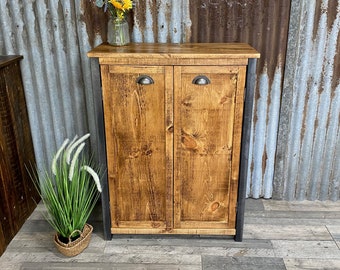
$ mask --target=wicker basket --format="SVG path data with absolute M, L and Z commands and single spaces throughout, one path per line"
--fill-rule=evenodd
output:
M 91 237 L 93 229 L 93 228 L 90 224 L 85 224 L 83 231 L 75 230 L 77 231 L 72 232 L 72 233 L 69 238 L 69 242 L 66 244 L 60 241 L 57 234 L 55 234 L 54 241 L 56 246 L 60 253 L 61 253 L 66 256 L 71 257 L 75 256 L 81 253 L 89 244 Z M 71 237 L 75 232 L 79 232 L 80 233 L 80 237 L 73 241 L 71 241 Z

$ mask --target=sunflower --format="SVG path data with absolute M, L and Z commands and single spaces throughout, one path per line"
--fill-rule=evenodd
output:
M 110 2 L 115 8 L 124 12 L 128 10 L 132 9 L 132 0 L 109 0 L 109 4 Z
M 128 11 L 132 9 L 133 4 L 133 0 L 93 0 L 91 1 L 95 1 L 97 7 L 102 8 L 104 8 L 104 12 L 108 11 L 112 17 L 119 20 L 124 19 L 125 16 Z

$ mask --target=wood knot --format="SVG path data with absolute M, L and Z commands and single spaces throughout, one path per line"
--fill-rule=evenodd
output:
M 192 149 L 193 150 L 197 149 L 198 146 L 196 140 L 192 137 L 185 134 L 184 134 L 181 139 L 182 144 L 188 149 Z
M 220 103 L 222 105 L 228 102 L 228 100 L 231 100 L 231 98 L 227 96 L 225 96 L 221 98 Z
M 151 156 L 153 151 L 152 151 L 148 145 L 144 145 L 142 149 L 144 153 L 144 155 L 149 156 Z
M 190 96 L 185 97 L 182 101 L 182 104 L 187 107 L 191 107 L 192 105 L 192 97 Z
M 147 149 L 149 150 L 145 151 L 145 155 L 149 156 L 152 155 L 152 150 L 151 149 Z
M 139 149 L 138 149 L 134 148 L 136 149 L 131 149 L 131 150 L 128 155 L 129 160 L 130 159 L 133 159 L 138 158 L 138 157 L 140 153 Z
M 158 222 L 152 222 L 151 224 L 152 228 L 157 228 L 162 227 L 160 226 L 163 225 Z
M 216 211 L 220 206 L 220 203 L 218 202 L 214 202 L 211 204 L 211 208 L 212 212 Z

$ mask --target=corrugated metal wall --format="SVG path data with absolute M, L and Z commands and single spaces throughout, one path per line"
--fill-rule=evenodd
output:
M 248 188 L 247 194 L 251 197 L 277 198 L 291 200 L 314 199 L 339 199 L 340 165 L 339 126 L 339 57 L 336 53 L 339 49 L 339 1 L 328 0 L 258 0 L 136 0 L 134 9 L 129 18 L 133 42 L 248 42 L 262 53 L 258 62 L 252 135 Z M 1 0 L 0 5 L 0 54 L 21 54 L 25 57 L 22 63 L 22 69 L 37 161 L 41 165 L 50 161 L 52 154 L 64 138 L 90 131 L 92 135 L 91 143 L 94 149 L 100 142 L 100 116 L 97 111 L 96 96 L 100 95 L 98 64 L 87 58 L 86 52 L 106 39 L 107 17 L 88 0 L 23 0 L 19 1 Z
M 21 66 L 32 133 L 37 163 L 42 167 L 42 164 L 50 164 L 53 153 L 66 137 L 72 137 L 76 134 L 83 134 L 89 130 L 92 134 L 92 141 L 96 142 L 95 121 L 93 114 L 93 105 L 91 77 L 88 76 L 91 72 L 89 60 L 85 54 L 94 45 L 95 33 L 91 37 L 92 45 L 89 38 L 87 26 L 83 21 L 86 13 L 82 7 L 80 1 L 46 1 L 38 0 L 20 1 L 0 0 L 0 54 L 19 54 L 24 56 Z M 97 43 L 101 42 L 100 37 Z
M 289 200 L 299 199 L 320 200 L 338 200 L 340 184 L 340 141 L 339 126 L 340 104 L 340 42 L 339 38 L 340 22 L 340 1 L 326 0 L 319 1 L 295 0 L 292 3 L 292 10 L 289 35 L 288 53 L 282 101 L 281 117 L 278 140 L 278 146 L 274 185 L 274 197 Z
M 271 198 L 272 194 L 272 188 L 279 116 L 281 92 L 283 79 L 288 33 L 288 26 L 290 10 L 290 1 L 285 0 L 267 1 L 232 0 L 224 1 L 200 0 L 197 5 L 190 5 L 190 17 L 192 21 L 191 37 L 190 41 L 195 42 L 245 42 L 250 44 L 262 54 L 257 67 L 257 83 L 255 89 L 255 99 L 252 128 L 252 141 L 250 149 L 250 158 L 251 164 L 249 168 L 247 192 L 248 196 L 256 198 L 262 197 Z

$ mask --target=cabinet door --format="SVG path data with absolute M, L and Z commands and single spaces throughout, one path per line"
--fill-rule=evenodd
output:
M 235 226 L 240 148 L 242 120 L 245 67 L 215 66 L 185 66 L 183 67 L 175 67 L 174 74 L 174 98 L 175 102 L 174 117 L 175 146 L 174 171 L 174 232 L 178 233 L 209 234 L 235 234 Z
M 167 125 L 172 126 L 171 111 L 165 104 L 172 99 L 173 69 L 169 67 L 119 66 L 102 65 L 103 85 L 103 102 L 104 106 L 109 188 L 111 219 L 111 233 L 161 233 L 172 227 L 172 200 L 167 194 L 172 194 L 172 154 L 165 155 L 173 150 L 172 132 L 166 132 Z

